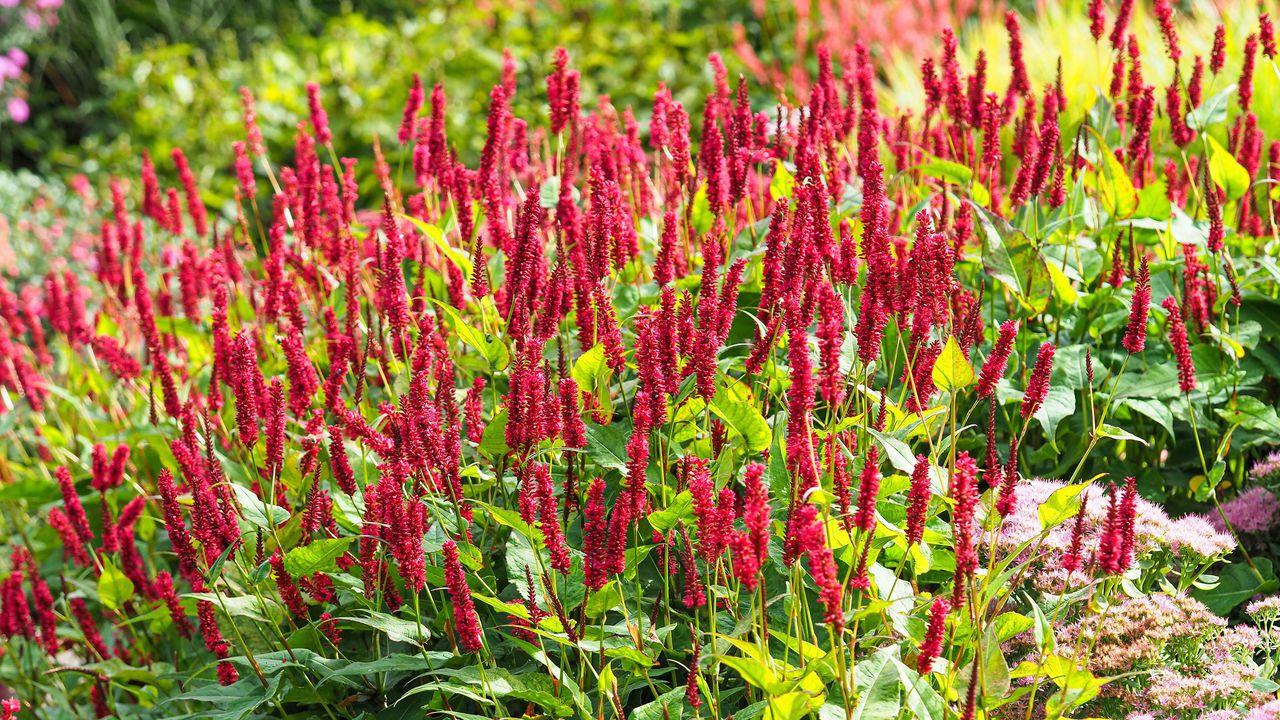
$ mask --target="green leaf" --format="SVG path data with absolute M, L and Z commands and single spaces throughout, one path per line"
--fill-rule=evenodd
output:
M 974 383 L 976 379 L 972 366 L 954 336 L 949 336 L 932 369 L 932 378 L 936 387 L 940 390 L 953 392 L 966 387 Z
M 1076 406 L 1076 398 L 1074 390 L 1064 387 L 1050 386 L 1043 403 L 1033 417 L 1040 422 L 1051 445 L 1056 451 L 1056 431 L 1061 421 L 1075 414 Z
M 965 165 L 940 159 L 935 159 L 929 162 L 918 165 L 910 169 L 919 171 L 922 175 L 939 179 L 954 183 L 958 185 L 966 185 L 973 179 L 973 171 Z
M 1241 197 L 1248 191 L 1251 181 L 1248 171 L 1211 135 L 1205 135 L 1210 146 L 1209 171 L 1214 183 L 1224 190 L 1230 199 L 1237 199 Z
M 710 406 L 711 411 L 721 419 L 728 427 L 743 438 L 752 452 L 759 452 L 769 447 L 772 439 L 772 434 L 768 425 L 761 413 L 753 404 L 728 398 L 724 392 L 717 394 Z
M 1275 407 L 1264 403 L 1256 397 L 1248 396 L 1238 396 L 1235 410 L 1227 408 L 1218 408 L 1214 411 L 1224 420 L 1233 425 L 1238 425 L 1245 429 L 1266 433 L 1272 436 L 1280 436 L 1280 418 Z
M 1101 159 L 1101 167 L 1098 174 L 1098 188 L 1102 204 L 1114 218 L 1128 218 L 1134 215 L 1139 206 L 1139 196 L 1124 167 L 1107 146 L 1100 142 L 1099 152 Z
M 1236 90 L 1237 85 L 1231 84 L 1213 96 L 1202 102 L 1200 106 L 1190 111 L 1187 115 L 1186 121 L 1191 128 L 1197 130 L 1203 130 L 1226 120 L 1228 115 L 1229 96 Z
M 901 694 L 902 686 L 899 681 L 899 672 L 891 660 L 897 650 L 896 646 L 890 646 L 879 651 L 867 658 L 858 662 L 854 672 L 854 684 L 858 697 L 858 701 L 850 720 L 890 720 L 897 717 L 901 709 Z
M 899 471 L 909 475 L 913 472 L 916 461 L 908 445 L 901 440 L 889 436 L 872 428 L 868 427 L 867 432 L 877 439 L 893 467 Z
M 945 720 L 945 705 L 943 699 L 930 683 L 920 681 L 920 677 L 916 671 L 903 664 L 900 659 L 895 656 L 891 659 L 901 678 L 902 684 L 906 689 L 904 702 L 912 715 L 917 720 Z
M 1246 563 L 1240 562 L 1227 565 L 1221 573 L 1218 585 L 1210 590 L 1196 590 L 1192 593 L 1218 615 L 1225 616 L 1234 608 L 1257 594 L 1270 593 L 1280 589 L 1280 583 L 1277 579 L 1272 559 L 1261 556 L 1254 556 L 1254 562 L 1257 572 Z
M 1147 399 L 1135 398 L 1125 398 L 1119 404 L 1130 408 L 1136 412 L 1160 424 L 1171 437 L 1173 434 L 1173 415 L 1167 403 Z
M 285 570 L 293 577 L 305 577 L 320 572 L 329 572 L 337 569 L 336 560 L 341 557 L 354 538 L 348 537 L 316 540 L 307 545 L 296 547 L 286 553 L 283 560 Z
M 791 197 L 795 183 L 795 178 L 780 158 L 775 161 L 775 169 L 770 184 L 770 196 L 775 200 Z
M 1009 225 L 1006 221 L 993 215 L 985 209 L 975 206 L 975 211 L 983 230 L 983 264 L 985 272 L 999 281 L 1017 298 L 1023 307 L 1035 313 L 1042 312 L 1047 306 L 1053 291 L 1052 280 L 1042 255 L 1025 234 Z
M 617 580 L 611 580 L 602 587 L 589 595 L 585 607 L 585 614 L 591 618 L 597 618 L 621 604 L 622 599 Z
M 505 440 L 505 432 L 508 420 L 508 410 L 504 408 L 499 411 L 485 427 L 479 446 L 480 452 L 493 457 L 500 457 L 505 455 L 509 450 Z
M 420 645 L 431 637 L 430 630 L 425 624 L 419 627 L 418 623 L 381 612 L 369 610 L 356 610 L 360 615 L 340 617 L 340 621 L 358 624 L 380 631 L 393 641 Z
M 1147 441 L 1121 428 L 1109 424 L 1103 423 L 1098 426 L 1095 431 L 1098 437 L 1104 437 L 1116 440 L 1134 441 L 1143 445 L 1148 445 Z
M 428 297 L 449 319 L 452 329 L 462 342 L 478 350 L 493 370 L 501 370 L 506 368 L 510 360 L 510 354 L 505 342 L 499 337 L 472 326 L 463 319 L 452 306 Z
M 685 689 L 681 686 L 660 696 L 656 700 L 636 708 L 630 715 L 630 720 L 680 720 L 683 714 Z
M 464 277 L 469 277 L 472 269 L 472 264 L 468 254 L 449 245 L 444 236 L 443 230 L 435 225 L 424 222 L 420 219 L 407 214 L 399 214 L 400 218 L 408 220 L 433 242 L 436 247 L 459 269 Z
M 1038 507 L 1038 515 L 1042 529 L 1048 529 L 1056 526 L 1066 521 L 1077 513 L 1081 504 L 1080 496 L 1088 486 L 1086 482 L 1080 484 L 1068 485 L 1054 491 L 1045 502 Z
M 608 376 L 610 372 L 605 356 L 602 344 L 596 344 L 580 356 L 575 362 L 571 371 L 572 376 L 583 392 L 591 393 L 595 391 L 599 380 Z
M 97 589 L 100 602 L 109 610 L 115 610 L 121 607 L 134 596 L 134 583 L 104 554 L 102 558 L 103 568 L 98 580 Z
M 587 454 L 599 465 L 626 473 L 628 464 L 625 449 L 627 440 L 623 430 L 618 426 L 589 424 L 586 429 L 587 441 Z
M 663 509 L 650 513 L 647 519 L 653 528 L 664 534 L 678 524 L 680 520 L 689 517 L 692 513 L 692 496 L 690 490 L 683 490 Z
M 287 521 L 290 516 L 289 512 L 283 508 L 267 502 L 253 493 L 250 489 L 235 483 L 227 483 L 236 496 L 237 501 L 240 506 L 243 519 L 252 526 L 269 530 Z
M 561 180 L 558 175 L 552 176 L 544 180 L 539 187 L 539 206 L 546 210 L 553 210 L 558 206 L 561 186 Z

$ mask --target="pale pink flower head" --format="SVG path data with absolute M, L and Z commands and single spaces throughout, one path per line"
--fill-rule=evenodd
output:
M 7 100 L 7 110 L 9 115 L 13 121 L 19 124 L 23 124 L 29 119 L 30 111 L 29 107 L 25 99 L 14 97 Z
M 1228 529 L 1223 521 L 1223 515 L 1234 530 L 1240 533 L 1253 534 L 1268 532 L 1280 525 L 1280 500 L 1264 487 L 1252 487 L 1226 502 L 1221 504 L 1221 515 L 1216 509 L 1207 511 L 1202 516 L 1218 533 L 1227 533 Z

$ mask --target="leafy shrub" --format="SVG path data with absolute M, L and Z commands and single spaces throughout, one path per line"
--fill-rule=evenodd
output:
M 818 66 L 807 105 L 757 108 L 716 61 L 706 102 L 685 105 L 658 89 L 646 123 L 605 101 L 583 110 L 583 79 L 563 50 L 537 85 L 508 62 L 491 92 L 477 163 L 458 150 L 444 86 L 405 85 L 405 113 L 376 126 L 371 162 L 341 159 L 354 135 L 323 83 L 294 92 L 309 120 L 283 132 L 250 93 L 221 92 L 246 113 L 232 175 L 206 184 L 178 148 L 146 153 L 138 177 L 85 204 L 100 220 L 89 257 L 69 259 L 0 293 L 0 426 L 8 436 L 0 479 L 10 558 L 0 586 L 0 679 L 43 714 L 145 717 L 670 716 L 927 718 L 1112 716 L 1253 718 L 1274 712 L 1276 641 L 1274 564 L 1198 514 L 1245 483 L 1247 465 L 1276 437 L 1276 226 L 1250 74 L 1276 55 L 1269 18 L 1262 18 L 1234 96 L 1177 80 L 1164 124 L 1122 17 L 1111 48 L 1123 79 L 1071 126 L 1059 86 L 1034 90 L 1012 52 L 1011 86 L 998 93 L 960 67 L 953 35 L 924 73 L 925 112 L 898 117 L 880 103 L 869 57 Z M 1166 50 L 1177 58 L 1176 25 L 1163 4 Z M 287 154 L 265 138 L 293 137 Z M 1018 48 L 1018 16 L 1005 19 Z

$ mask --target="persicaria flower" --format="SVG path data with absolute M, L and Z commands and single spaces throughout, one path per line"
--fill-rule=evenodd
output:
M 843 586 L 839 579 L 834 559 L 827 541 L 824 523 L 818 515 L 816 506 L 808 503 L 802 503 L 796 508 L 794 520 L 799 551 L 807 556 L 811 576 L 820 590 L 820 595 L 824 608 L 824 619 L 833 635 L 838 636 L 843 631 L 844 621 L 842 604 L 843 596 Z
M 319 93 L 320 89 L 316 82 L 307 82 L 306 87 L 310 117 L 316 141 L 320 145 L 328 144 L 332 138 L 329 127 L 327 114 L 321 102 Z
M 283 556 L 278 547 L 270 558 L 270 563 L 283 604 L 298 618 L 306 618 L 308 614 L 306 602 L 301 595 L 296 584 L 284 567 Z
M 329 451 L 333 478 L 343 492 L 350 496 L 355 494 L 356 490 L 355 478 L 343 444 L 343 432 L 341 428 L 336 426 L 329 426 L 329 433 L 330 440 Z
M 952 525 L 956 556 L 956 570 L 954 596 L 954 606 L 959 607 L 963 606 L 965 597 L 965 584 L 972 576 L 978 565 L 978 558 L 974 540 L 974 524 L 979 497 L 977 485 L 977 469 L 976 464 L 967 452 L 961 452 L 956 458 L 954 471 L 951 477 L 949 490 L 954 504 L 952 512 Z
M 1196 370 L 1189 350 L 1187 333 L 1181 311 L 1174 296 L 1169 296 L 1162 302 L 1162 306 L 1168 314 L 1168 327 L 1169 339 L 1178 367 L 1179 388 L 1183 393 L 1187 393 L 1196 388 Z
M 945 597 L 936 597 L 930 608 L 928 623 L 924 639 L 920 647 L 917 658 L 917 668 L 920 674 L 926 674 L 930 672 L 934 662 L 941 653 L 944 641 L 946 617 L 950 610 L 950 605 Z
M 1050 376 L 1052 369 L 1053 359 L 1056 349 L 1052 343 L 1045 342 L 1040 348 L 1021 404 L 1020 414 L 1024 420 L 1032 416 L 1037 412 L 1047 395 L 1050 385 Z
M 932 493 L 930 473 L 930 463 L 924 455 L 917 455 L 915 464 L 910 480 L 910 487 L 908 493 L 908 507 L 907 516 L 906 539 L 909 545 L 919 543 L 922 539 Z
M 402 122 L 398 134 L 398 139 L 401 145 L 405 145 L 413 137 L 416 125 L 416 118 L 424 103 L 425 97 L 424 89 L 419 74 L 414 72 L 412 85 L 403 112 Z
M 222 635 L 216 621 L 215 610 L 213 603 L 207 600 L 198 600 L 197 605 L 201 633 L 207 648 L 219 658 L 217 673 L 220 684 L 225 686 L 233 684 L 238 680 L 238 673 L 232 664 L 225 659 L 229 656 L 229 647 Z
M 81 541 L 86 543 L 94 538 L 92 531 L 89 526 L 88 520 L 68 469 L 63 465 L 56 469 L 55 473 L 61 492 L 66 515 L 76 535 Z
M 454 617 L 454 628 L 456 640 L 464 652 L 479 652 L 483 647 L 482 631 L 462 566 L 460 562 L 456 543 L 451 539 L 445 542 L 442 548 L 445 566 L 444 571 L 447 590 L 450 598 Z
M 854 526 L 865 533 L 872 532 L 876 526 L 876 508 L 880 482 L 878 447 L 872 444 L 868 449 L 866 456 L 863 470 L 861 474 L 857 510 L 854 520 Z
M 174 625 L 182 637 L 187 638 L 192 636 L 194 629 L 187 617 L 176 595 L 172 577 L 167 571 L 161 571 L 157 574 L 154 584 L 156 594 L 164 603 Z
M 1071 538 L 1068 550 L 1063 556 L 1061 563 L 1064 570 L 1069 573 L 1074 572 L 1082 567 L 1082 545 L 1088 508 L 1088 495 L 1087 491 L 1081 496 L 1081 505 L 1076 515 L 1072 528 Z
M 1144 349 L 1146 333 L 1146 324 L 1149 310 L 1151 295 L 1150 275 L 1147 260 L 1144 255 L 1141 262 L 1135 284 L 1127 330 L 1122 343 L 1124 348 L 1131 353 L 1141 353 Z
M 996 342 L 991 353 L 984 363 L 980 372 L 977 393 L 979 399 L 990 397 L 994 393 L 996 386 L 1006 370 L 1008 361 L 1013 349 L 1013 344 L 1018 331 L 1018 324 L 1016 320 L 1007 320 L 1000 326 Z

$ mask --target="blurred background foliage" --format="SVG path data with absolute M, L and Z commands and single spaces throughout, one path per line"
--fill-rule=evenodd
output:
M 732 75 L 747 74 L 756 100 L 768 100 L 784 85 L 793 94 L 803 93 L 808 79 L 787 71 L 798 57 L 813 72 L 815 44 L 825 41 L 838 61 L 859 39 L 871 49 L 884 71 L 886 106 L 919 107 L 919 61 L 940 52 L 940 29 L 954 25 L 962 36 L 962 63 L 973 63 L 965 48 L 1006 49 L 1003 12 L 1008 6 L 1020 12 L 1027 47 L 1081 47 L 1063 66 L 1074 119 L 1092 102 L 1093 90 L 1109 81 L 1110 57 L 1087 37 L 1083 0 L 1048 2 L 974 0 L 468 0 L 75 0 L 60 7 L 57 26 L 27 48 L 29 120 L 22 125 L 0 120 L 0 167 L 57 179 L 83 173 L 98 183 L 105 174 L 134 175 L 142 148 L 150 150 L 162 174 L 170 171 L 169 150 L 181 146 L 205 181 L 232 164 L 231 141 L 243 138 L 238 87 L 252 87 L 272 151 L 289 152 L 293 126 L 306 116 L 305 82 L 319 82 L 341 154 L 368 158 L 374 136 L 392 142 L 412 74 L 420 72 L 425 83 L 444 82 L 449 100 L 449 133 L 468 163 L 478 153 L 490 88 L 500 80 L 503 48 L 510 49 L 518 65 L 517 114 L 528 116 L 546 111 L 543 84 L 555 47 L 566 46 L 582 76 L 584 105 L 606 92 L 617 109 L 632 106 L 643 120 L 658 82 L 667 82 L 678 100 L 692 104 L 713 86 L 706 56 L 719 51 Z M 1224 8 L 1199 0 L 1183 0 L 1184 43 L 1191 53 L 1206 53 Z M 1232 4 L 1229 42 L 1241 44 L 1258 11 L 1250 3 Z M 1030 51 L 1027 58 L 1034 83 L 1052 82 L 1059 57 Z M 1268 135 L 1280 134 L 1280 108 L 1259 102 L 1260 123 Z M 1140 3 L 1133 27 L 1143 36 L 1155 38 L 1159 31 Z M 1164 73 L 1160 42 L 1143 42 L 1150 53 L 1143 63 Z M 1280 82 L 1273 73 L 1258 72 L 1258 90 L 1265 98 Z M 1216 84 L 1229 85 L 1238 69 L 1229 67 Z M 991 77 L 997 87 L 1008 79 Z

